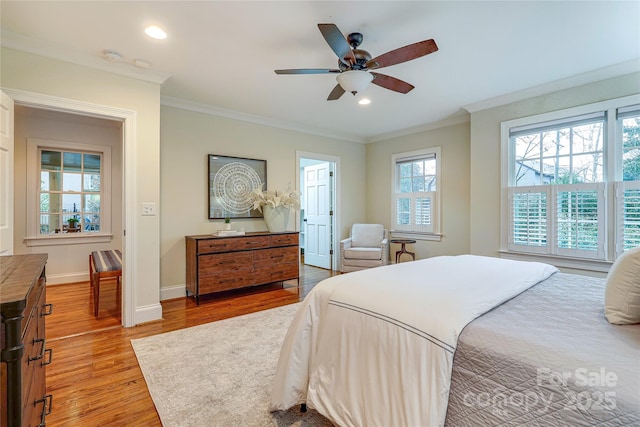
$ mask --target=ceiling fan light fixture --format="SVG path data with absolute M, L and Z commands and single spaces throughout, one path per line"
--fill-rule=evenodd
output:
M 160 40 L 163 40 L 167 38 L 167 34 L 166 33 L 163 29 L 156 25 L 151 25 L 145 28 L 145 32 L 149 37 Z
M 359 92 L 363 91 L 369 84 L 373 79 L 373 75 L 365 71 L 359 70 L 350 70 L 352 71 L 341 72 L 336 78 L 337 81 L 343 89 L 347 92 L 351 93 L 355 96 Z

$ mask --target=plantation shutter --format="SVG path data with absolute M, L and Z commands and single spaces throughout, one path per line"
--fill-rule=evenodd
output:
M 616 212 L 618 229 L 617 230 L 618 241 L 616 245 L 617 253 L 617 257 L 625 251 L 633 248 L 640 247 L 640 181 L 616 182 Z
M 510 228 L 510 240 L 509 244 L 511 250 L 526 250 L 527 252 L 548 253 L 548 208 L 547 204 L 548 196 L 547 188 L 533 187 L 514 187 L 509 189 L 509 196 L 511 213 L 510 217 L 511 221 Z
M 605 229 L 605 207 L 604 184 L 575 184 L 573 185 L 561 185 L 553 186 L 555 207 L 555 223 L 554 230 L 557 254 L 561 255 L 585 258 L 602 259 L 605 255 L 606 234 Z
M 399 231 L 433 232 L 434 200 L 435 192 L 415 192 L 413 193 L 396 193 L 394 202 L 395 210 L 395 229 Z

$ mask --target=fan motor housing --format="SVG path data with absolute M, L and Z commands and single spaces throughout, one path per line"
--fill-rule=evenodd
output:
M 347 36 L 347 40 L 350 46 L 355 49 L 356 48 L 361 44 L 363 40 L 363 36 L 362 33 L 354 32 L 355 33 L 351 33 Z

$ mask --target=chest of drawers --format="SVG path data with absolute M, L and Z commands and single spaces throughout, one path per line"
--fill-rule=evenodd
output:
M 297 232 L 284 232 L 282 233 L 250 233 L 241 236 L 219 237 L 210 235 L 186 236 L 186 290 L 197 299 L 198 304 L 201 295 L 299 278 L 299 252 Z
M 45 316 L 51 314 L 52 306 L 46 303 L 46 280 L 45 269 L 47 254 L 35 255 L 0 256 L 0 308 L 1 312 L 0 337 L 1 348 L 0 379 L 0 426 L 8 427 L 44 426 L 46 416 L 51 410 L 52 396 L 46 394 L 46 366 L 52 362 L 52 351 L 46 348 L 45 333 Z

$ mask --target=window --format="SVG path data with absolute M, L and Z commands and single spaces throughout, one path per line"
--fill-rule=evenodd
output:
M 622 182 L 617 184 L 620 192 L 618 198 L 623 202 L 619 210 L 618 221 L 621 225 L 623 236 L 622 241 L 619 246 L 624 250 L 640 246 L 640 105 L 631 107 L 618 109 L 618 119 L 619 133 L 622 137 Z
M 110 147 L 33 139 L 28 139 L 28 189 L 34 193 L 28 195 L 27 245 L 51 244 L 50 239 L 66 239 L 67 241 L 58 240 L 55 244 L 77 242 L 79 238 L 85 243 L 87 238 L 96 237 L 92 242 L 105 241 L 103 237 L 110 237 L 109 189 L 110 185 Z
M 503 182 L 503 247 L 506 251 L 605 261 L 612 260 L 623 251 L 640 245 L 640 105 L 623 106 L 628 101 L 638 102 L 638 96 L 624 99 L 502 123 L 503 165 L 506 169 Z
M 392 231 L 395 235 L 406 234 L 413 237 L 435 235 L 439 233 L 439 193 L 437 189 L 439 185 L 440 153 L 440 147 L 406 153 L 397 154 L 392 156 L 392 174 L 393 178 L 392 189 Z
M 39 149 L 41 185 L 39 193 L 40 209 L 40 221 L 39 234 L 44 235 L 75 229 L 85 232 L 100 232 L 100 208 L 102 167 L 102 155 L 98 153 L 60 151 L 48 149 Z M 73 221 L 77 223 L 72 228 L 68 225 Z

